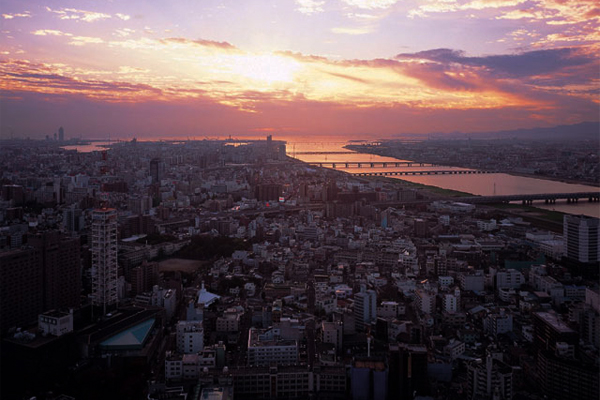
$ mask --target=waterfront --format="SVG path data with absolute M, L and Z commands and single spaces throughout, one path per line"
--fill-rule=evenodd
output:
M 597 187 L 578 184 L 572 184 L 556 181 L 511 175 L 503 173 L 494 173 L 492 174 L 446 175 L 418 175 L 397 177 L 389 176 L 395 179 L 480 195 L 502 195 L 548 193 L 560 193 L 598 191 Z M 324 161 L 328 162 L 359 161 L 381 162 L 400 161 L 415 161 L 413 160 L 399 160 L 394 158 L 354 152 L 344 148 L 345 143 L 341 142 L 306 143 L 300 142 L 288 143 L 288 155 L 306 162 L 313 162 Z M 541 202 L 534 202 L 533 206 L 544 209 L 573 214 L 582 214 L 596 217 L 600 217 L 600 206 L 596 203 L 590 203 L 586 201 L 570 204 L 565 201 L 558 201 L 554 204 L 545 204 Z M 400 167 L 378 168 L 335 168 L 349 173 L 433 170 L 466 169 L 454 167 L 439 166 L 435 167 Z M 310 152 L 319 153 L 333 152 L 336 154 L 297 154 Z
M 390 178 L 427 185 L 479 195 L 497 195 L 584 192 L 599 190 L 590 185 L 572 184 L 549 180 L 518 176 L 502 173 L 491 174 L 447 175 L 434 175 L 390 176 Z M 287 155 L 309 163 L 320 162 L 338 163 L 363 161 L 370 162 L 382 162 L 413 161 L 415 160 L 403 160 L 371 154 L 358 153 L 344 148 L 349 142 L 342 141 L 340 137 L 327 138 L 320 142 L 316 141 L 316 137 L 309 137 L 304 141 L 300 141 L 296 138 L 287 142 Z M 582 214 L 600 218 L 600 206 L 596 203 L 591 203 L 584 201 L 569 204 L 565 201 L 558 201 L 554 204 L 545 204 L 541 202 L 534 202 L 533 206 L 543 209 L 573 214 Z M 344 168 L 341 164 L 336 166 L 338 170 L 350 173 L 369 172 L 414 171 L 457 170 L 468 170 L 466 168 L 443 166 L 426 166 L 377 168 L 363 167 Z M 102 151 L 109 142 L 96 142 L 85 145 L 65 146 L 63 148 L 83 152 Z

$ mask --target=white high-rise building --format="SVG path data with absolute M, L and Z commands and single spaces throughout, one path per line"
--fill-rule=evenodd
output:
M 563 233 L 565 244 L 565 253 L 568 258 L 584 263 L 593 263 L 599 261 L 600 247 L 600 219 L 591 217 L 570 215 L 565 215 L 563 221 Z
M 376 292 L 373 290 L 366 290 L 366 285 L 361 285 L 361 291 L 354 296 L 354 312 L 356 329 L 362 331 L 366 330 L 366 327 L 376 320 L 377 316 L 376 312 L 377 306 Z
M 118 303 L 117 284 L 118 280 L 117 247 L 117 211 L 114 209 L 100 209 L 94 210 L 92 214 L 92 239 L 91 243 L 92 261 L 92 301 L 94 306 L 101 306 L 103 310 L 103 314 L 106 314 L 107 308 Z

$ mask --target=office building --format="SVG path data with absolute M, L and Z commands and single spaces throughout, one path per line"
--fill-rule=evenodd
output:
M 533 314 L 534 330 L 533 344 L 537 351 L 548 351 L 551 353 L 556 353 L 557 347 L 557 343 L 566 343 L 572 346 L 576 346 L 579 341 L 579 334 L 565 323 L 567 322 L 562 321 L 558 315 L 552 312 L 536 312 Z
M 357 400 L 386 400 L 388 397 L 388 387 L 389 369 L 383 360 L 367 357 L 369 358 L 357 358 L 353 363 L 350 374 L 350 379 L 352 399 Z
M 579 360 L 569 357 L 561 356 L 560 353 L 552 353 L 548 351 L 539 351 L 537 358 L 537 370 L 538 382 L 546 398 L 553 400 L 571 399 L 592 400 L 597 400 L 599 391 L 599 378 L 600 380 L 598 365 L 583 363 Z
M 343 345 L 343 323 L 339 321 L 334 322 L 322 321 L 321 326 L 321 332 L 322 336 L 321 341 L 324 343 L 329 343 L 334 345 L 337 353 L 341 353 Z
M 64 210 L 63 215 L 63 225 L 66 230 L 70 232 L 78 232 L 85 228 L 85 220 L 81 210 L 74 205 Z
M 495 277 L 497 289 L 518 289 L 521 285 L 525 283 L 525 279 L 522 273 L 514 269 L 508 269 L 506 270 L 502 270 L 497 272 Z
M 258 201 L 278 201 L 282 194 L 282 189 L 283 191 L 282 185 L 278 184 L 258 184 L 255 189 L 255 196 Z
M 196 354 L 202 351 L 204 347 L 204 331 L 202 321 L 179 321 L 177 324 L 177 352 L 184 354 Z
M 259 331 L 255 328 L 250 328 L 249 332 L 247 356 L 247 362 L 249 366 L 268 366 L 273 362 L 279 365 L 292 365 L 298 363 L 298 344 L 296 340 L 274 339 L 263 340 Z
M 159 158 L 155 158 L 150 161 L 150 175 L 152 178 L 152 183 L 156 183 L 160 184 L 160 183 L 164 176 L 165 169 L 165 165 L 163 161 Z
M 397 343 L 389 345 L 389 398 L 403 400 L 413 399 L 416 395 L 421 396 L 425 396 L 429 394 L 428 363 L 427 349 L 425 346 Z
M 103 314 L 106 314 L 108 308 L 116 305 L 118 301 L 117 292 L 118 267 L 117 262 L 117 211 L 114 209 L 98 209 L 93 211 L 92 216 L 92 238 L 91 242 L 92 264 L 92 302 L 94 306 L 102 307 Z

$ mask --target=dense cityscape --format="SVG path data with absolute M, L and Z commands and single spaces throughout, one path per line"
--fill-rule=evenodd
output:
M 15 400 L 596 400 L 600 398 L 600 19 L 598 0 L 2 0 L 0 16 L 0 399 Z
M 90 152 L 77 151 L 93 143 L 66 139 L 64 128 L 43 140 L 11 139 L 0 143 L 0 295 L 2 399 L 355 399 L 440 399 L 597 399 L 599 394 L 600 294 L 598 283 L 600 240 L 598 218 L 539 209 L 528 198 L 508 204 L 500 198 L 477 201 L 477 196 L 382 176 L 362 176 L 293 159 L 288 143 L 268 137 L 260 140 L 218 140 L 124 141 L 98 146 Z M 390 142 L 346 146 L 357 151 L 426 163 L 527 174 L 598 184 L 598 152 L 588 143 L 547 143 L 531 158 L 531 144 L 507 144 L 499 151 L 496 142 L 481 140 L 470 144 L 431 140 L 412 143 Z M 598 203 L 598 189 L 585 194 L 575 193 L 561 200 Z

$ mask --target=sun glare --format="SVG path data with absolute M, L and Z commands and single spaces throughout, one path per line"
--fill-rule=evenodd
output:
M 294 79 L 294 75 L 300 68 L 300 64 L 294 60 L 279 56 L 273 55 L 228 55 L 223 57 L 227 64 L 223 66 L 231 71 L 231 72 L 250 79 L 271 84 L 279 82 L 291 83 Z

